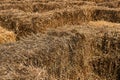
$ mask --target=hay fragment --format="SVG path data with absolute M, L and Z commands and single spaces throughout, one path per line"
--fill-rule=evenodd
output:
M 4 29 L 1 27 L 0 28 L 0 44 L 5 43 L 15 42 L 16 40 L 15 35 L 12 31 L 8 31 Z

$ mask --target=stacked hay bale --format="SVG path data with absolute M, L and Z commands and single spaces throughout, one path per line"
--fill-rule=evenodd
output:
M 107 2 L 104 0 L 85 0 L 77 1 L 79 0 L 74 1 L 70 0 L 43 0 L 45 1 L 39 0 L 25 0 L 21 2 L 23 0 L 14 1 L 16 0 L 0 0 L 0 25 L 3 27 L 0 27 L 0 43 L 2 43 L 0 46 L 0 80 L 9 80 L 7 79 L 14 80 L 120 80 L 120 40 L 120 15 L 119 2 L 109 2 L 112 4 L 106 3 L 100 3 L 103 2 Z M 15 31 L 16 35 L 12 32 L 7 30 Z M 16 37 L 20 41 L 15 42 Z M 73 25 L 71 26 L 63 26 L 65 25 Z M 52 30 L 47 28 L 55 28 Z M 2 44 L 4 43 L 12 43 L 10 44 Z M 39 33 L 44 32 L 44 35 Z M 79 25 L 84 23 L 86 25 Z M 54 29 L 59 27 L 63 28 Z M 108 2 L 113 0 L 107 0 Z M 108 20 L 110 22 L 104 22 Z M 26 36 L 28 38 L 22 38 Z M 115 24 L 111 22 L 117 23 Z
M 10 79 L 17 79 L 17 80 L 21 79 L 28 80 L 26 79 L 33 80 L 40 80 L 40 78 L 42 78 L 48 80 L 100 80 L 119 80 L 119 76 L 120 70 L 119 65 L 120 67 L 120 59 L 119 55 L 120 51 L 119 42 L 120 41 L 119 36 L 120 36 L 119 27 L 105 27 L 107 28 L 102 27 L 96 28 L 98 27 L 87 26 L 89 25 L 83 26 L 64 26 L 64 28 L 60 28 L 55 30 L 49 30 L 43 34 L 33 35 L 20 41 L 16 42 L 12 44 L 4 45 L 0 45 L 0 56 L 3 58 L 0 58 L 0 80 L 5 79 L 3 80 Z M 41 77 L 42 73 L 41 71 L 43 71 L 43 77 Z M 116 31 L 117 28 L 117 33 Z
M 58 10 L 51 11 L 50 10 L 48 14 L 47 12 L 45 13 L 40 13 L 42 14 L 36 13 L 26 13 L 22 11 L 18 10 L 12 10 L 14 9 L 9 10 L 5 10 L 4 12 L 4 10 L 0 11 L 0 20 L 2 25 L 11 30 L 12 30 L 17 33 L 17 38 L 19 39 L 21 37 L 28 35 L 28 34 L 42 32 L 46 30 L 46 28 L 53 27 L 57 27 L 62 26 L 66 24 L 70 24 L 74 25 L 78 24 L 76 25 L 83 23 L 81 22 L 86 22 L 91 20 L 95 21 L 98 20 L 102 20 L 114 22 L 119 22 L 120 20 L 119 16 L 120 10 L 104 8 L 105 9 L 101 9 L 101 7 L 91 6 L 92 7 L 88 6 L 82 6 L 80 7 L 66 8 Z M 112 10 L 112 12 L 115 12 L 111 14 L 110 14 Z M 114 18 L 114 19 L 110 17 L 113 16 Z M 8 13 L 10 14 L 7 14 Z

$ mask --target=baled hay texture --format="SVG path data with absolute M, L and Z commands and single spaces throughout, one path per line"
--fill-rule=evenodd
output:
M 12 44 L 2 45 L 0 47 L 0 56 L 3 58 L 0 58 L 0 70 L 1 79 L 16 79 L 16 75 L 17 75 L 17 79 L 25 79 L 23 80 L 32 79 L 37 80 L 37 75 L 39 75 L 39 73 L 34 74 L 33 70 L 29 70 L 29 68 L 35 69 L 35 72 L 40 70 L 44 68 L 47 73 L 43 78 L 47 80 L 71 80 L 103 80 L 100 76 L 96 71 L 99 70 L 99 68 L 96 69 L 96 67 L 100 67 L 98 65 L 93 62 L 92 62 L 91 58 L 97 57 L 101 57 L 101 55 L 109 55 L 106 53 L 104 53 L 108 48 L 113 51 L 115 52 L 114 56 L 119 56 L 119 46 L 117 46 L 119 42 L 119 37 L 120 35 L 118 35 L 116 39 L 114 39 L 114 35 L 111 35 L 110 32 L 115 32 L 115 28 L 97 28 L 90 26 L 90 27 L 86 25 L 87 26 L 67 26 L 63 28 L 55 30 L 50 30 L 44 34 L 33 35 L 29 37 L 17 42 Z M 104 33 L 110 34 L 111 39 L 110 40 L 113 46 L 114 45 L 118 47 L 116 48 L 112 47 L 107 44 L 104 37 L 98 38 L 101 35 L 97 34 L 103 29 L 104 29 L 102 33 L 100 34 L 104 35 Z M 117 79 L 118 71 L 115 78 L 113 74 L 110 75 L 112 79 L 112 80 Z M 101 46 L 99 48 L 99 45 L 105 45 L 106 47 L 101 50 Z M 102 77 L 107 79 L 104 80 L 108 80 L 109 80 L 109 76 Z M 103 67 L 106 73 L 105 74 L 109 72 L 105 69 L 107 67 Z M 116 64 L 115 61 L 109 61 L 113 63 L 114 64 Z M 102 74 L 102 70 L 100 70 L 101 75 L 105 73 L 103 72 Z M 109 53 L 110 54 L 113 54 L 110 50 Z M 95 69 L 94 71 L 94 65 L 93 65 L 92 64 L 95 64 Z M 14 73 L 14 75 L 10 76 L 9 75 Z M 113 69 L 110 70 L 116 69 L 115 68 L 111 66 Z M 91 59 L 91 64 L 89 65 Z M 96 43 L 96 39 L 98 40 Z M 117 38 L 117 42 L 116 44 L 116 40 Z M 109 56 L 112 57 L 112 55 Z M 99 63 L 99 61 L 96 62 Z M 36 75 L 36 76 L 33 75 L 37 74 Z M 40 80 L 39 77 L 38 80 Z M 119 33 L 115 34 L 120 34 Z M 115 50 L 117 49 L 118 51 Z M 7 72 L 6 74 L 4 73 Z
M 98 3 L 107 2 L 117 1 L 115 0 L 82 0 L 85 1 L 90 1 Z
M 32 6 L 29 6 L 32 4 L 28 3 L 23 3 L 13 4 L 7 3 L 9 4 L 1 4 L 0 6 L 0 10 L 4 10 L 15 9 L 21 10 L 27 12 L 32 12 Z
M 98 75 L 102 78 L 106 80 L 120 80 L 120 56 L 115 56 L 117 55 L 111 56 L 107 55 L 106 57 L 105 55 L 103 56 L 97 57 L 97 56 L 93 58 L 91 58 L 90 65 L 91 63 L 91 67 L 94 73 Z
M 68 7 L 71 7 L 77 5 L 75 6 L 88 5 L 95 5 L 95 3 L 93 2 L 89 3 L 91 2 L 83 1 L 72 1 L 68 2 L 70 1 L 64 2 L 50 2 L 46 3 L 42 2 L 31 2 L 33 1 L 27 2 L 29 1 L 24 2 L 20 1 L 21 2 L 8 3 L 4 3 L 0 5 L 0 10 L 16 9 L 21 10 L 27 12 L 41 12 L 39 13 L 50 11 L 50 10 L 61 9 Z
M 95 36 L 94 37 L 93 39 L 92 36 L 86 38 L 89 40 L 85 42 L 88 42 L 86 45 L 86 50 L 90 50 L 88 51 L 86 51 L 85 54 L 87 53 L 87 55 L 85 55 L 86 58 L 85 62 L 86 62 L 88 58 L 88 62 L 93 58 L 95 59 L 92 62 L 93 65 L 89 66 L 92 67 L 92 71 L 91 72 L 91 67 L 88 71 L 89 75 L 90 74 L 94 73 L 98 75 L 102 78 L 102 80 L 106 79 L 104 80 L 118 80 L 120 79 L 119 75 L 120 77 L 120 60 L 119 62 L 120 57 L 119 52 L 120 54 L 120 49 L 119 45 L 120 41 L 120 29 L 118 25 L 120 24 L 114 24 L 113 22 L 114 27 L 111 25 L 112 23 L 107 26 L 109 27 L 104 27 L 104 22 L 102 26 L 101 24 L 101 27 L 95 28 L 92 29 L 95 31 L 93 31 L 89 29 L 88 31 L 83 30 L 79 30 L 80 32 L 84 31 L 82 32 L 88 32 L 90 31 L 89 36 L 91 33 Z M 88 48 L 88 44 L 89 43 L 91 44 L 89 46 Z M 90 42 L 89 39 L 89 38 L 91 38 Z M 90 27 L 92 27 L 91 25 Z M 110 25 L 112 26 L 109 26 Z M 96 32 L 97 31 L 99 32 Z M 91 55 L 93 56 L 90 56 Z
M 0 28 L 0 45 L 2 43 L 6 43 L 15 42 L 16 41 L 15 34 L 13 32 L 9 31 L 6 30 L 1 27 Z
M 93 55 L 98 56 L 105 54 L 107 54 L 108 56 L 108 54 L 112 56 L 117 55 L 120 53 L 120 49 L 119 45 L 120 39 L 120 30 L 119 26 L 110 27 L 108 26 L 109 27 L 103 26 L 103 28 L 99 27 L 95 27 L 97 31 L 97 29 L 99 29 L 99 33 L 98 31 L 97 34 L 95 36 L 94 43 L 91 45 L 94 45 L 95 49 L 93 50 L 95 54 Z M 105 30 L 108 29 L 107 31 Z
M 59 31 L 54 31 L 48 32 L 45 34 L 35 35 L 28 37 L 28 38 L 13 44 L 7 45 L 9 46 L 4 45 L 0 46 L 0 55 L 2 58 L 0 59 L 1 65 L 0 63 L 0 67 L 3 67 L 0 72 L 2 77 L 0 78 L 3 79 L 3 78 L 6 79 L 7 78 L 12 79 L 16 79 L 16 76 L 13 75 L 13 76 L 8 77 L 10 73 L 11 74 L 19 74 L 17 79 L 31 79 L 37 80 L 37 75 L 39 75 L 39 73 L 36 74 L 36 76 L 32 76 L 30 77 L 30 75 L 34 75 L 34 73 L 32 73 L 28 70 L 29 66 L 32 66 L 39 69 L 39 68 L 46 67 L 45 70 L 46 70 L 48 75 L 46 79 L 45 77 L 44 79 L 51 80 L 70 80 L 68 79 L 74 80 L 78 79 L 85 80 L 86 77 L 84 76 L 86 73 L 85 69 L 84 68 L 84 63 L 83 59 L 84 51 L 83 52 L 84 47 L 82 47 L 84 43 L 84 34 L 78 33 L 78 31 L 65 31 L 61 31 L 57 30 Z M 96 79 L 97 79 L 97 77 L 93 75 L 91 75 L 91 78 Z M 20 68 L 16 66 L 20 66 L 21 65 L 25 66 L 25 68 Z M 7 71 L 9 73 L 5 74 L 3 74 Z M 26 77 L 22 76 L 20 75 L 26 75 Z M 7 47 L 7 51 L 3 51 L 6 49 Z M 11 63 L 8 62 L 11 61 Z M 8 69 L 10 68 L 11 70 Z M 2 49 L 2 53 L 1 51 Z M 6 60 L 7 58 L 7 62 Z M 83 72 L 82 70 L 83 68 Z M 88 76 L 87 78 L 89 78 Z M 40 80 L 39 78 L 38 80 Z M 6 55 L 8 56 L 5 56 Z M 8 64 L 10 65 L 7 65 Z M 6 75 L 6 78 L 5 77 Z
M 92 69 L 93 72 L 98 75 L 102 78 L 105 78 L 107 80 L 120 80 L 120 56 L 119 52 L 120 54 L 120 46 L 119 48 L 120 44 L 119 46 L 120 40 L 120 28 L 112 27 L 110 27 L 112 28 L 108 27 L 109 28 L 111 29 L 108 31 L 104 32 L 105 28 L 104 27 L 103 31 L 99 31 L 101 32 L 97 33 L 101 35 L 96 35 L 96 39 L 94 39 L 94 43 L 91 44 L 94 45 L 94 48 L 91 49 L 93 49 L 93 53 L 91 54 L 95 55 L 90 58 L 89 59 Z
M 81 24 L 82 22 L 86 22 L 91 20 L 95 21 L 98 20 L 102 20 L 114 22 L 120 22 L 120 18 L 119 16 L 120 10 L 113 9 L 107 8 L 98 7 L 94 6 L 82 6 L 80 7 L 67 8 L 63 9 L 57 10 L 46 12 L 41 14 L 37 13 L 26 13 L 22 11 L 16 10 L 9 10 L 1 11 L 0 14 L 0 18 L 1 24 L 7 28 L 12 30 L 16 32 L 17 33 L 17 37 L 19 40 L 19 38 L 27 35 L 33 33 L 43 32 L 47 29 L 45 28 L 53 27 L 57 27 L 62 26 L 66 24 Z M 12 14 L 7 14 L 7 13 L 11 13 Z M 112 18 L 113 17 L 115 18 Z
M 38 14 L 37 12 L 36 14 L 34 13 L 27 14 L 23 12 L 17 13 L 17 11 L 15 12 L 11 11 L 14 13 L 10 15 L 5 13 L 8 13 L 6 12 L 1 14 L 0 18 L 3 25 L 7 27 L 6 28 L 10 29 L 16 32 L 19 35 L 16 37 L 24 36 L 29 33 L 33 33 L 31 32 L 35 33 L 40 31 L 40 32 L 45 30 L 46 28 L 51 27 L 56 27 L 61 26 L 65 24 L 71 24 L 69 23 L 73 24 L 81 22 L 81 19 L 84 20 L 86 19 L 82 19 L 80 15 L 78 16 L 74 16 L 78 14 L 85 15 L 82 12 L 82 10 L 78 11 L 77 12 L 75 8 L 75 10 L 73 9 L 68 8 L 68 11 L 67 9 L 59 10 L 52 11 L 48 13 Z
M 0 10 L 4 10 L 15 9 L 21 10 L 25 12 L 41 12 L 39 13 L 48 11 L 53 10 L 59 8 L 65 8 L 65 3 L 64 5 L 63 3 L 64 6 L 61 6 L 62 3 L 44 3 L 32 2 L 34 3 L 30 2 L 22 2 L 24 3 L 20 2 L 22 3 L 13 3 L 15 4 L 11 3 L 1 4 L 0 6 Z
M 95 21 L 100 20 L 108 21 L 111 22 L 120 23 L 120 9 L 118 8 L 112 8 L 102 7 L 98 6 L 100 7 L 96 7 L 92 15 L 92 19 Z
M 90 21 L 88 24 L 92 26 L 100 27 L 104 26 L 109 27 L 113 27 L 120 26 L 120 23 L 115 23 L 104 21 Z
M 118 1 L 106 2 L 96 4 L 99 6 L 103 6 L 111 8 L 120 8 L 120 0 Z
M 51 10 L 62 9 L 69 7 L 77 6 L 88 5 L 97 5 L 93 2 L 90 2 L 92 3 L 85 1 L 68 1 L 64 2 L 56 2 L 42 3 L 34 3 L 33 6 L 33 12 L 41 12 L 39 13 L 44 12 L 46 12 Z M 61 7 L 61 5 L 62 5 L 62 6 Z
M 14 65 L 18 68 L 16 70 L 19 72 L 17 73 L 13 71 L 9 71 L 11 72 L 7 74 L 9 75 L 1 75 L 5 73 L 3 72 L 7 69 L 3 67 L 0 67 L 0 73 L 1 71 L 0 76 L 0 80 L 5 80 L 9 79 L 13 80 L 13 79 L 17 80 L 21 79 L 26 80 L 42 80 L 47 79 L 48 80 L 47 76 L 48 77 L 47 71 L 43 68 L 38 68 L 31 66 L 26 66 L 22 64 L 20 65 Z M 21 74 L 22 73 L 24 74 Z

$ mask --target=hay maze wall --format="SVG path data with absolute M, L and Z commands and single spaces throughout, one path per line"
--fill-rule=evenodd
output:
M 7 79 L 16 80 L 96 80 L 94 79 L 101 80 L 120 80 L 120 59 L 119 55 L 120 51 L 120 40 L 119 42 L 120 36 L 120 1 L 118 0 L 74 0 L 76 1 L 70 0 L 29 0 L 31 1 L 25 0 L 0 0 L 0 58 L 0 80 L 9 80 Z

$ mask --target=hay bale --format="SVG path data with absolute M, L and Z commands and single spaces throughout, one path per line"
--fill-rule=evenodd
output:
M 96 28 L 99 28 L 101 26 L 102 28 L 103 26 L 103 29 L 99 31 L 94 39 L 94 43 L 90 44 L 93 45 L 93 49 L 92 47 L 93 53 L 92 52 L 93 56 L 92 55 L 90 59 L 89 57 L 90 66 L 92 70 L 92 72 L 93 72 L 98 75 L 102 78 L 106 80 L 118 80 L 120 79 L 119 75 L 120 77 L 120 60 L 119 62 L 120 58 L 120 49 L 119 45 L 120 41 L 120 31 L 119 24 L 111 23 L 109 23 L 105 22 L 101 25 L 99 25 L 99 22 L 98 23 L 99 26 Z M 107 31 L 105 31 L 106 29 L 106 24 L 108 29 Z
M 13 32 L 9 31 L 6 30 L 1 27 L 0 28 L 0 44 L 5 43 L 15 42 L 16 41 L 15 34 Z
M 100 57 L 105 55 L 109 55 L 99 50 L 99 46 L 95 47 L 98 43 L 96 40 L 103 41 L 104 36 L 101 37 L 98 33 L 102 30 L 105 33 L 100 33 L 103 35 L 106 33 L 115 32 L 116 30 L 117 27 L 112 27 L 108 28 L 100 27 L 98 28 L 86 25 L 87 26 L 84 25 L 80 26 L 65 26 L 61 28 L 51 30 L 51 29 L 46 32 L 44 33 L 46 34 L 40 34 L 29 36 L 29 37 L 15 43 L 11 44 L 4 45 L 0 45 L 0 56 L 3 58 L 0 58 L 0 67 L 2 67 L 0 71 L 1 79 L 16 79 L 16 75 L 17 75 L 17 79 L 34 79 L 38 80 L 36 78 L 39 73 L 35 73 L 36 77 L 33 73 L 30 73 L 34 70 L 29 70 L 29 67 L 35 68 L 35 71 L 37 67 L 37 70 L 45 68 L 47 78 L 43 77 L 45 79 L 52 80 L 56 79 L 65 80 L 71 79 L 72 80 L 78 80 L 76 79 L 86 80 L 90 79 L 93 80 L 97 79 L 100 80 L 104 80 L 104 76 L 103 78 L 97 73 L 94 70 L 93 66 L 89 64 L 92 58 L 96 57 Z M 115 51 L 119 49 L 119 45 L 117 48 L 112 47 L 110 47 L 103 49 L 104 51 L 109 48 L 111 50 L 116 52 L 113 54 L 119 57 L 119 51 Z M 113 62 L 111 63 L 115 64 L 115 60 L 113 61 L 110 59 L 105 58 L 105 60 L 108 60 L 104 65 L 108 62 Z M 119 41 L 117 38 L 118 43 L 117 44 L 115 39 L 111 39 L 114 41 L 112 41 L 113 45 L 118 45 Z M 115 76 L 111 74 L 111 78 L 112 78 L 114 79 L 118 77 L 113 78 Z M 113 55 L 111 51 L 109 51 L 111 55 L 110 54 L 111 58 Z M 106 67 L 104 67 L 100 68 L 100 69 L 104 68 L 104 71 Z M 116 68 L 112 67 L 112 71 Z M 99 67 L 99 64 L 94 66 Z M 104 72 L 101 71 L 101 74 L 104 74 Z M 106 80 L 110 78 L 106 77 L 105 76 Z M 21 66 L 22 64 L 23 68 L 17 66 Z M 109 73 L 108 72 L 107 70 L 105 74 Z M 109 45 L 106 42 L 105 45 Z M 8 76 L 12 74 L 15 74 L 11 76 Z M 101 45 L 103 43 L 99 42 Z M 7 74 L 4 73 L 7 71 Z M 118 35 L 118 39 L 119 37 L 120 35 Z M 97 61 L 98 63 L 101 61 Z M 113 36 L 110 37 L 114 38 Z M 119 31 L 120 27 L 119 29 L 117 29 Z M 116 33 L 119 34 L 119 33 L 120 32 Z M 96 69 L 99 70 L 99 68 Z M 119 72 L 120 71 L 116 72 L 119 73 Z M 100 37 L 102 38 L 97 38 Z
M 51 27 L 56 27 L 61 26 L 65 24 L 77 24 L 82 23 L 80 22 L 86 20 L 86 16 L 85 18 L 83 11 L 80 9 L 79 8 L 77 9 L 71 8 L 73 9 L 69 8 L 66 8 L 68 9 L 55 10 L 48 13 L 38 14 L 40 13 L 25 13 L 21 11 L 17 10 L 11 10 L 1 11 L 0 16 L 0 20 L 2 25 L 11 30 L 12 30 L 18 34 L 18 36 L 17 37 L 26 35 L 27 34 L 32 33 L 36 33 L 40 31 L 40 32 L 45 30 L 46 28 Z M 7 13 L 11 13 L 12 14 L 7 14 Z
M 95 5 L 95 3 L 91 2 L 92 3 L 85 1 L 72 1 L 68 2 L 70 1 L 63 2 L 65 1 L 59 2 L 54 2 L 56 1 L 52 2 L 48 2 L 48 3 L 36 1 L 20 1 L 18 2 L 15 1 L 11 2 L 1 3 L 0 8 L 0 10 L 17 9 L 20 10 L 27 12 L 40 12 L 40 13 L 49 11 L 57 9 L 62 9 L 67 7 L 71 7 L 77 5 L 75 6 L 88 5 Z M 61 6 L 62 5 L 64 6 Z
M 58 2 L 39 3 L 39 1 L 37 4 L 37 1 L 32 1 L 35 3 L 32 5 L 28 5 L 23 2 L 19 1 L 11 2 L 9 2 L 9 1 L 5 3 L 8 5 L 8 8 L 9 9 L 11 5 L 8 4 L 14 3 L 13 8 L 15 7 L 15 9 L 9 10 L 6 10 L 0 11 L 0 21 L 3 27 L 4 26 L 8 29 L 14 31 L 17 35 L 17 39 L 18 39 L 24 36 L 30 35 L 32 33 L 36 33 L 43 32 L 49 27 L 57 27 L 62 26 L 66 24 L 73 24 L 71 25 L 81 24 L 82 22 L 86 22 L 91 20 L 95 21 L 98 20 L 102 20 L 114 22 L 118 22 L 118 24 L 120 20 L 119 15 L 120 11 L 116 9 L 107 8 L 103 7 L 91 6 L 91 5 L 89 2 L 85 1 L 70 1 L 72 2 L 67 1 L 63 4 L 65 5 L 61 7 L 60 5 L 63 3 L 62 1 Z M 39 10 L 36 12 L 40 12 L 38 11 L 42 8 L 44 9 L 42 10 L 48 11 L 50 12 L 48 12 L 40 14 L 39 13 L 26 13 L 23 11 L 28 10 L 29 6 L 31 11 L 33 8 L 33 12 L 34 12 L 34 8 L 35 9 Z M 1 5 L 1 6 L 6 8 L 7 6 L 3 5 Z M 27 6 L 24 8 L 24 5 L 21 3 L 23 3 Z M 82 5 L 90 5 L 88 6 L 80 6 Z M 76 7 L 70 8 L 72 7 L 70 6 L 78 6 Z M 20 10 L 15 10 L 19 8 L 22 9 Z M 60 9 L 56 10 L 54 9 L 58 8 Z M 23 9 L 25 9 L 26 10 L 20 11 Z M 54 11 L 51 11 L 49 10 L 53 10 Z M 19 3 L 19 5 L 16 4 Z M 91 4 L 96 4 L 94 3 L 93 3 Z M 25 12 L 30 12 L 28 11 L 27 11 Z M 45 9 L 46 7 L 46 10 Z
M 1 79 L 16 79 L 16 75 L 18 74 L 19 74 L 17 79 L 29 79 L 33 79 L 37 80 L 36 78 L 39 73 L 36 74 L 36 76 L 31 76 L 31 78 L 29 77 L 34 73 L 29 72 L 28 68 L 28 66 L 32 66 L 38 68 L 38 69 L 41 68 L 46 67 L 45 69 L 49 75 L 47 76 L 48 80 L 53 80 L 53 78 L 58 79 L 79 79 L 79 76 L 83 76 L 80 74 L 76 74 L 80 72 L 82 73 L 81 69 L 83 65 L 82 56 L 81 52 L 78 51 L 81 49 L 83 38 L 84 40 L 84 36 L 82 36 L 82 34 L 73 33 L 61 32 L 61 31 L 56 33 L 60 34 L 65 33 L 68 35 L 61 35 L 61 37 L 46 35 L 48 34 L 43 34 L 30 36 L 30 37 L 16 43 L 14 43 L 10 46 L 8 43 L 9 47 L 7 51 L 8 53 L 6 57 L 3 57 L 7 54 L 6 53 L 5 51 L 0 51 L 0 55 L 2 58 L 0 61 L 1 62 L 0 67 L 3 67 L 1 71 L 0 69 L 0 75 L 3 76 Z M 0 50 L 5 49 L 8 47 L 4 45 L 2 45 Z M 20 68 L 16 66 L 24 65 L 26 67 L 21 69 Z M 10 76 L 6 78 L 4 77 L 6 76 L 10 74 L 14 74 L 12 73 L 16 74 L 12 76 Z M 9 71 L 9 67 L 10 65 L 12 70 L 13 71 Z M 7 75 L 3 72 L 7 71 L 9 72 L 7 74 Z M 9 66 L 6 65 L 1 65 L 4 64 L 9 64 Z M 20 75 L 26 75 L 25 77 Z M 7 61 L 3 61 L 7 59 Z M 64 58 L 64 60 L 61 59 Z M 11 61 L 11 63 L 8 62 Z M 75 69 L 73 68 L 76 67 Z M 13 48 L 12 46 L 13 44 Z M 74 71 L 74 75 L 73 73 Z M 39 80 L 41 79 L 37 79 Z M 65 37 L 67 38 L 64 38 Z M 16 58 L 13 58 L 14 57 Z

